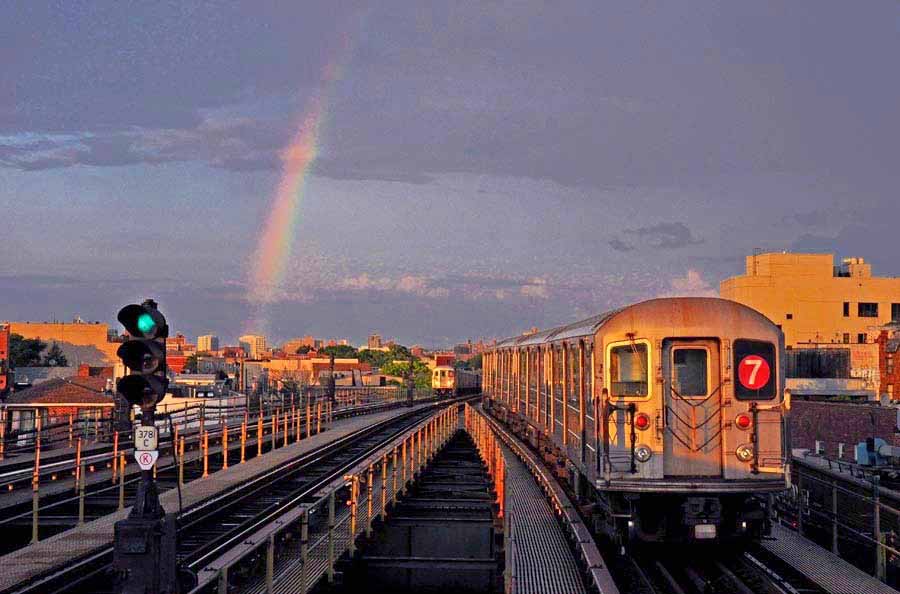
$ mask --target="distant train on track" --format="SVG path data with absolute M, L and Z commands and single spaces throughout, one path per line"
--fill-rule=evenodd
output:
M 784 339 L 781 330 L 761 313 L 735 302 L 713 298 L 662 298 L 635 304 L 573 324 L 503 340 L 484 355 L 483 389 L 487 409 L 535 446 L 566 477 L 589 511 L 596 527 L 620 542 L 726 542 L 758 539 L 769 531 L 768 495 L 788 488 L 784 420 L 790 399 L 784 392 L 783 367 Z
M 437 365 L 432 372 L 432 389 L 435 394 L 439 396 L 451 396 L 458 395 L 477 394 L 481 387 L 481 375 L 471 371 L 463 369 L 456 369 L 452 366 L 448 365 Z

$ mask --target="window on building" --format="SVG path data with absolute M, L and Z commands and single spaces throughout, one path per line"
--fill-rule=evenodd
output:
M 867 342 L 866 335 L 865 333 L 858 333 L 857 338 L 857 342 L 860 344 L 864 344 Z
M 845 344 L 849 344 L 850 342 L 850 333 L 843 333 L 843 343 Z
M 626 396 L 646 396 L 648 392 L 648 358 L 647 345 L 642 343 L 634 343 L 627 345 L 612 347 L 610 354 L 610 380 L 611 396 L 615 397 Z
M 900 303 L 891 303 L 891 320 L 896 322 L 900 322 Z
M 878 303 L 873 303 L 859 302 L 858 305 L 858 317 L 867 317 L 874 318 L 878 317 Z
M 894 385 L 892 384 L 887 384 L 887 393 L 890 399 L 893 400 L 894 390 Z
M 793 314 L 791 313 L 787 313 L 786 315 L 786 319 L 788 320 L 792 320 L 793 318 Z
M 850 303 L 848 302 L 843 302 L 843 316 L 846 317 L 850 317 Z
M 893 353 L 888 353 L 886 356 L 886 374 L 890 375 L 893 374 L 894 366 L 894 360 Z

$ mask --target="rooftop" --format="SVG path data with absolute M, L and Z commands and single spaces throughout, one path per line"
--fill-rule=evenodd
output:
M 107 379 L 99 377 L 71 377 L 69 378 L 54 378 L 28 389 L 14 392 L 7 397 L 6 404 L 12 406 L 35 405 L 89 405 L 93 406 L 102 405 L 112 406 L 114 402 L 112 395 L 105 392 Z

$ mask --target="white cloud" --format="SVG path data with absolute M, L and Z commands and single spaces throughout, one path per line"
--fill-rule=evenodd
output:
M 545 299 L 549 298 L 547 280 L 543 278 L 536 278 L 538 277 L 529 279 L 529 281 L 521 286 L 520 291 L 522 296 L 541 299 Z
M 393 282 L 387 278 L 376 278 L 370 277 L 367 273 L 363 273 L 353 277 L 347 277 L 339 280 L 337 284 L 339 289 L 355 291 L 372 290 L 388 290 L 393 286 Z
M 449 290 L 443 287 L 433 287 L 430 280 L 424 276 L 406 275 L 399 279 L 396 285 L 396 290 L 406 293 L 414 294 L 419 296 L 432 298 L 447 297 L 449 294 Z
M 684 277 L 676 277 L 671 280 L 670 290 L 658 296 L 662 297 L 718 297 L 718 291 L 702 278 L 701 274 L 697 270 L 689 269 Z

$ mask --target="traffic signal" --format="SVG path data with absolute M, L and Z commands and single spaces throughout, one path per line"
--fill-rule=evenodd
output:
M 147 300 L 140 304 L 131 304 L 124 307 L 119 311 L 117 318 L 125 327 L 131 337 L 118 348 L 117 355 L 131 372 L 117 382 L 117 390 L 130 404 L 149 408 L 162 400 L 168 387 L 165 340 L 168 336 L 168 327 L 164 316 L 158 311 L 156 303 L 152 300 Z

